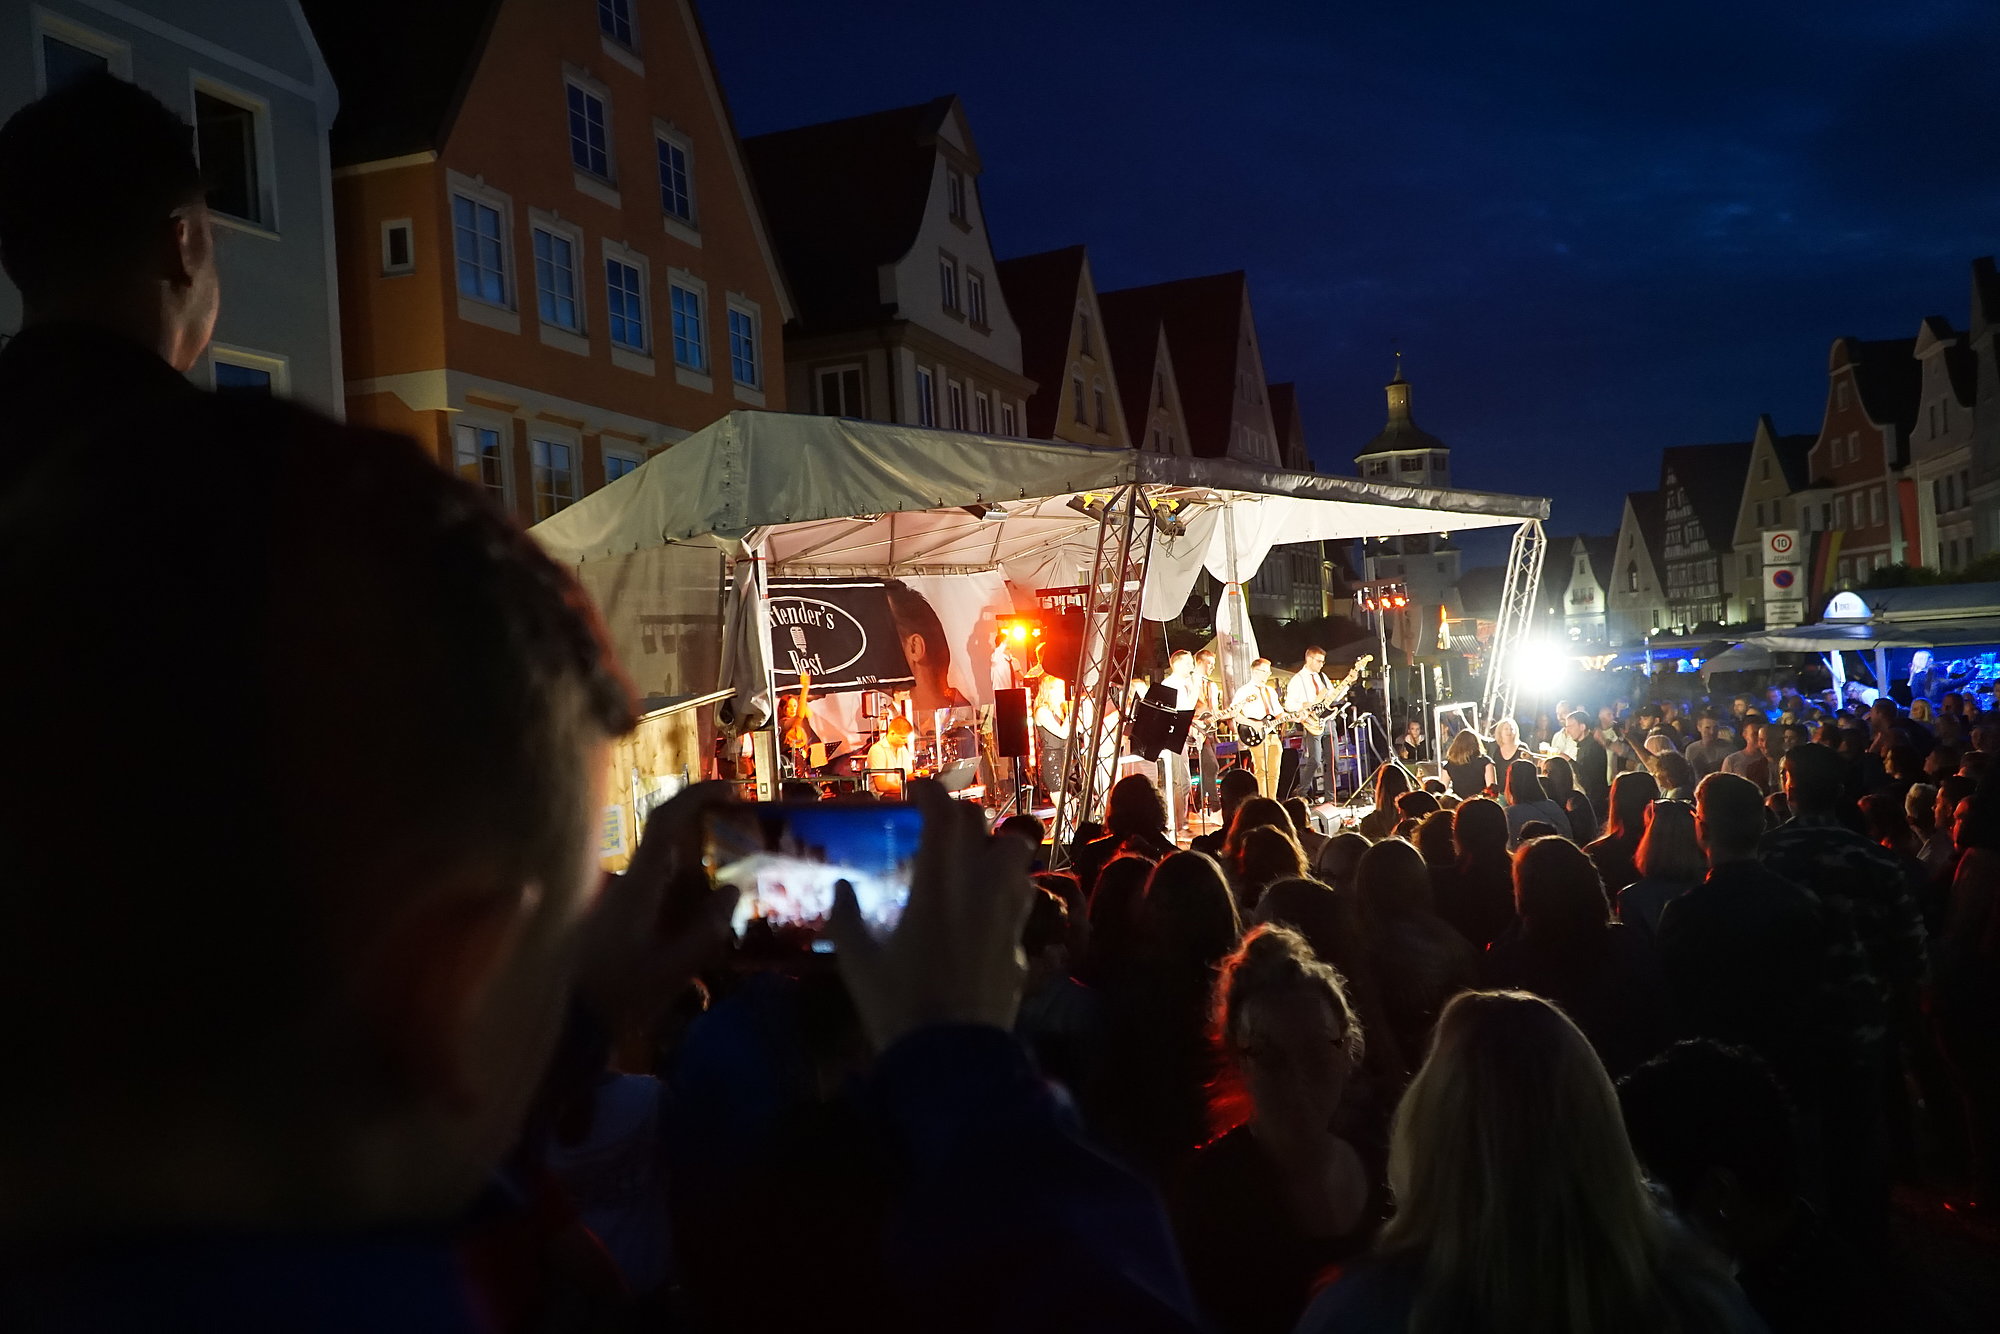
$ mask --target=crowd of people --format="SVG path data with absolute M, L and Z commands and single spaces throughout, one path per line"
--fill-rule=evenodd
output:
M 0 255 L 29 315 L 0 355 L 0 594 L 11 636 L 0 662 L 0 1058 L 16 1077 L 0 1108 L 0 1326 L 17 1331 L 1050 1330 L 1723 1332 L 1925 1327 L 1890 1285 L 1889 1187 L 1900 1173 L 1961 1170 L 1966 1205 L 1994 1199 L 2000 863 L 2000 725 L 1946 699 L 1923 721 L 1892 708 L 1810 722 L 1571 714 L 1565 755 L 1506 725 L 1454 747 L 1436 778 L 1385 766 L 1359 829 L 1326 830 L 1240 769 L 1223 775 L 1224 827 L 1179 848 L 1151 779 L 1121 779 L 1092 838 L 1054 850 L 1032 816 L 1001 823 L 919 781 L 925 829 L 902 919 L 878 936 L 842 886 L 823 953 L 736 945 L 733 892 L 702 869 L 702 814 L 728 796 L 701 785 L 659 808 L 624 875 L 594 869 L 608 744 L 632 725 L 632 703 L 580 588 L 509 522 L 408 440 L 188 384 L 216 317 L 215 241 L 186 127 L 149 95 L 106 75 L 35 102 L 0 129 Z M 106 789 L 135 753 L 160 773 L 141 796 Z

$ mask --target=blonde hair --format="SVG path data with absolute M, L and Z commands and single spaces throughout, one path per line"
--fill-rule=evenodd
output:
M 1521 734 L 1518 722 L 1509 716 L 1495 720 L 1491 727 L 1492 740 L 1496 748 L 1500 743 L 1502 728 L 1506 728 L 1511 733 L 1513 745 L 1518 748 L 1521 744 Z
M 1912 700 L 1908 712 L 1908 716 L 1912 721 L 1922 723 L 1930 723 L 1933 719 L 1933 710 L 1928 698 L 1918 697 Z
M 1628 1140 L 1613 1085 L 1585 1037 L 1557 1007 L 1525 992 L 1461 993 L 1442 1011 L 1428 1056 L 1394 1115 L 1388 1174 L 1398 1211 L 1382 1232 L 1376 1254 L 1416 1266 L 1417 1296 L 1407 1328 L 1414 1334 L 1477 1330 L 1572 1334 L 1615 1329 L 1637 1333 L 1707 1326 L 1698 1315 L 1703 1280 L 1724 1291 L 1728 1280 L 1666 1225 L 1644 1181 Z

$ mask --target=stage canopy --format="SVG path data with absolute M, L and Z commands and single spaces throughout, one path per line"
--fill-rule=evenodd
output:
M 657 588 L 663 578 L 692 580 L 692 575 L 644 566 L 644 552 L 698 547 L 762 559 L 767 574 L 908 576 L 997 570 L 1019 589 L 1076 585 L 1088 580 L 1099 524 L 1089 502 L 1138 483 L 1168 525 L 1154 541 L 1141 604 L 1145 618 L 1164 621 L 1178 616 L 1203 567 L 1224 583 L 1246 583 L 1274 545 L 1515 526 L 1548 515 L 1547 499 L 1408 486 L 1258 467 L 1231 460 L 1200 459 L 806 415 L 737 411 L 657 455 L 642 467 L 535 526 L 532 533 L 553 556 L 578 569 L 629 662 L 632 608 L 664 624 Z M 746 620 L 762 625 L 758 596 L 739 559 L 731 585 L 720 677 L 746 696 L 754 670 L 742 655 L 756 652 L 740 633 Z M 692 679 L 672 689 L 706 688 Z

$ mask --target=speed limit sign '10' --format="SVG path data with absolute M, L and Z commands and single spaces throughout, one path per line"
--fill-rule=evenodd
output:
M 1765 563 L 1773 565 L 1787 565 L 1795 563 L 1798 559 L 1799 536 L 1796 530 L 1770 530 L 1764 534 Z

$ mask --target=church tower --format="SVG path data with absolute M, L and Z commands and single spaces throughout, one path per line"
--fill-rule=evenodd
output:
M 1459 615 L 1460 550 L 1447 536 L 1427 533 L 1364 541 L 1363 548 L 1365 579 L 1403 579 L 1412 603 L 1391 626 L 1396 644 L 1422 652 L 1435 649 L 1441 607 L 1449 617 Z M 1356 454 L 1357 473 L 1368 482 L 1437 489 L 1451 487 L 1449 445 L 1418 427 L 1411 412 L 1411 384 L 1404 378 L 1399 352 L 1393 378 L 1385 387 L 1389 414 L 1383 430 Z

